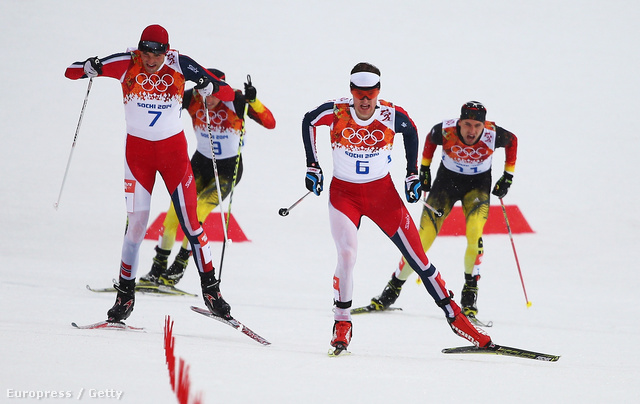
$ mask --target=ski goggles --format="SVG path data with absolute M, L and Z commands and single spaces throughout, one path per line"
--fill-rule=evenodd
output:
M 140 51 L 152 53 L 156 55 L 162 54 L 166 54 L 168 48 L 168 44 L 163 44 L 158 42 L 150 41 L 140 41 L 138 47 Z
M 376 98 L 379 94 L 380 90 L 379 86 L 370 87 L 366 88 L 357 87 L 352 85 L 351 88 L 351 93 L 354 97 L 358 99 L 362 99 L 367 98 L 371 100 Z

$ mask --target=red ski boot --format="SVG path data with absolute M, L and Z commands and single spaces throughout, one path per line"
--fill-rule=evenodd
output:
M 342 351 L 346 351 L 351 339 L 352 333 L 352 321 L 335 321 L 333 329 L 333 336 L 331 341 L 331 345 L 336 349 L 329 353 L 335 356 L 339 355 Z
M 486 348 L 492 343 L 490 336 L 481 329 L 474 326 L 462 312 L 460 312 L 458 308 L 458 314 L 453 318 L 446 318 L 452 330 L 458 335 L 468 340 L 477 347 Z M 452 306 L 455 302 L 451 301 Z

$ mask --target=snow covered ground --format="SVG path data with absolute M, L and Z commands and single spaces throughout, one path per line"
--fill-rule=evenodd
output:
M 58 402 L 72 399 L 112 401 L 118 392 L 126 403 L 175 403 L 164 361 L 163 328 L 166 314 L 174 320 L 176 355 L 189 363 L 193 390 L 202 392 L 205 403 L 320 403 L 457 402 L 502 403 L 633 402 L 639 393 L 640 355 L 635 347 L 640 330 L 633 316 L 639 281 L 637 255 L 640 227 L 637 205 L 637 133 L 640 3 L 632 1 L 403 1 L 194 1 L 85 1 L 3 0 L 0 4 L 3 93 L 0 110 L 0 205 L 0 312 L 0 402 Z M 423 135 L 440 119 L 456 117 L 463 102 L 476 98 L 488 106 L 488 118 L 519 135 L 519 154 L 514 184 L 505 202 L 518 205 L 536 233 L 514 236 L 531 306 L 527 309 L 508 235 L 486 236 L 484 267 L 479 299 L 480 317 L 495 321 L 489 333 L 499 343 L 563 355 L 557 364 L 490 356 L 444 356 L 441 348 L 465 344 L 450 329 L 422 286 L 408 281 L 398 303 L 405 311 L 355 317 L 351 357 L 333 359 L 326 356 L 332 325 L 332 276 L 336 257 L 327 222 L 327 195 L 307 197 L 286 219 L 276 213 L 304 195 L 304 154 L 299 132 L 303 114 L 326 100 L 348 95 L 348 72 L 355 63 L 366 60 L 382 68 L 382 98 L 396 102 L 410 113 Z M 90 323 L 103 319 L 115 296 L 89 293 L 84 285 L 107 286 L 117 275 L 125 216 L 122 191 L 124 122 L 119 84 L 115 80 L 95 79 L 58 211 L 54 209 L 88 82 L 65 80 L 62 72 L 72 62 L 96 55 L 104 56 L 136 45 L 143 27 L 156 22 L 168 28 L 172 47 L 208 66 L 220 67 L 235 88 L 250 74 L 262 100 L 275 114 L 278 126 L 273 132 L 248 123 L 244 176 L 234 195 L 233 212 L 251 242 L 227 245 L 221 288 L 235 315 L 274 344 L 264 348 L 230 328 L 190 312 L 189 305 L 201 305 L 200 298 L 138 296 L 129 324 L 146 327 L 147 333 L 75 330 L 69 322 Z M 381 291 L 400 255 L 370 221 L 363 221 L 353 301 L 362 305 Z M 441 237 L 428 254 L 456 295 L 462 287 L 463 237 Z M 169 200 L 161 180 L 157 182 L 151 217 L 165 210 Z M 142 243 L 139 275 L 150 268 L 154 242 Z M 193 263 L 180 286 L 197 294 L 199 286 Z M 332 172 L 327 138 L 320 141 L 320 157 L 325 173 Z M 18 399 L 38 392 L 71 392 L 72 398 Z M 401 141 L 395 151 L 394 180 L 403 181 Z M 493 176 L 500 174 L 503 154 L 499 153 Z M 410 206 L 417 220 L 421 206 Z M 220 242 L 212 246 L 219 258 Z

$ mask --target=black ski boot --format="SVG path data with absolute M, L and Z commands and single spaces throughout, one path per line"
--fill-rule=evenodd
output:
M 171 252 L 170 250 L 165 250 L 160 248 L 157 246 L 155 247 L 156 255 L 153 259 L 153 263 L 150 272 L 139 279 L 140 285 L 158 285 L 160 282 L 160 278 L 161 274 L 167 270 L 168 258 Z
M 216 280 L 215 273 L 215 269 L 207 273 L 200 273 L 201 279 L 201 284 L 204 302 L 209 311 L 215 315 L 225 318 L 230 318 L 230 306 L 222 297 L 219 286 L 221 281 Z
M 380 311 L 386 310 L 390 306 L 397 300 L 401 291 L 403 284 L 407 281 L 400 280 L 393 274 L 391 279 L 385 287 L 380 295 L 371 299 L 371 305 L 375 310 Z
M 120 276 L 119 283 L 113 285 L 117 292 L 116 301 L 112 308 L 108 310 L 107 315 L 108 317 L 107 322 L 121 322 L 129 317 L 134 308 L 135 298 L 135 279 L 126 280 L 121 277 Z
M 478 288 L 477 283 L 480 277 L 480 275 L 473 276 L 465 273 L 465 284 L 462 289 L 461 300 L 462 312 L 467 316 L 471 315 L 475 317 L 478 313 L 477 302 L 477 298 Z
M 184 274 L 190 258 L 192 253 L 191 251 L 181 247 L 180 250 L 171 266 L 160 275 L 159 280 L 160 283 L 170 286 L 174 286 L 180 281 Z

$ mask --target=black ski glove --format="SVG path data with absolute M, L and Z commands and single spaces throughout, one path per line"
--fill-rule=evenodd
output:
M 103 65 L 99 58 L 97 56 L 95 57 L 88 58 L 85 62 L 83 67 L 85 75 L 90 78 L 96 77 L 102 73 L 102 69 Z
M 508 190 L 512 183 L 513 175 L 505 171 L 500 179 L 496 183 L 493 189 L 492 194 L 497 196 L 500 200 L 507 194 Z
M 319 196 L 323 189 L 323 174 L 321 169 L 318 163 L 312 163 L 307 166 L 307 171 L 305 181 L 306 188 L 310 191 Z
M 415 173 L 408 172 L 405 181 L 405 192 L 406 198 L 409 203 L 413 203 L 417 202 L 420 198 L 421 194 L 421 182 L 418 175 Z
M 248 83 L 244 83 L 244 95 L 247 102 L 251 103 L 255 101 L 257 96 L 257 92 L 256 88 L 252 85 L 250 79 Z
M 430 191 L 431 185 L 431 181 L 430 166 L 422 165 L 421 166 L 419 175 L 420 181 L 422 185 L 422 192 L 426 192 Z
M 212 82 L 207 76 L 202 76 L 197 80 L 195 88 L 198 91 L 202 98 L 205 98 L 217 92 L 219 88 L 218 84 L 216 82 Z

